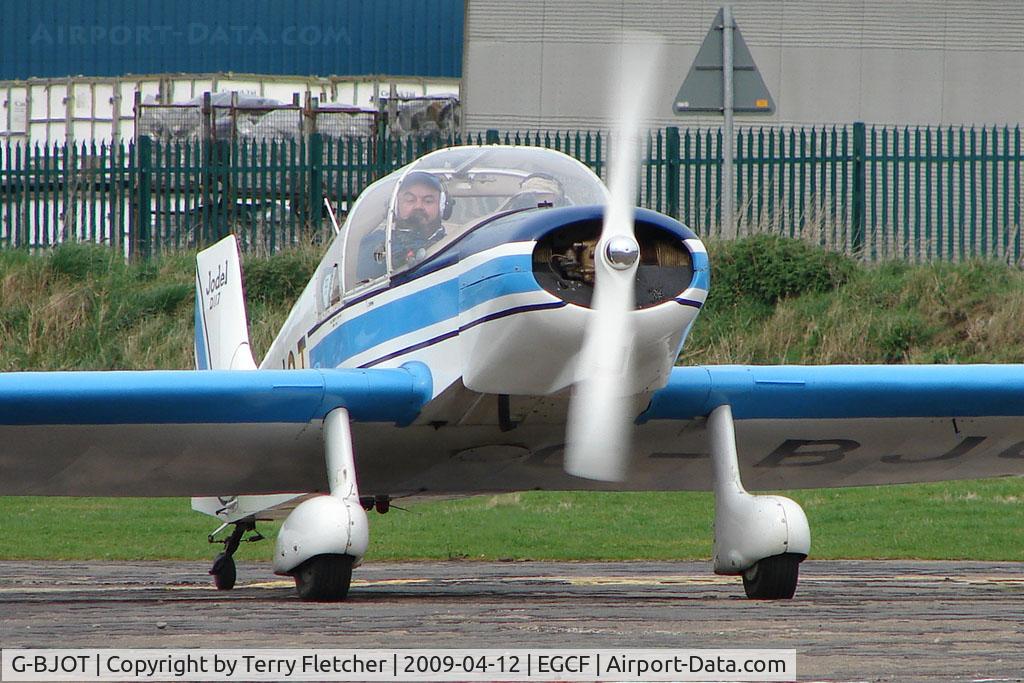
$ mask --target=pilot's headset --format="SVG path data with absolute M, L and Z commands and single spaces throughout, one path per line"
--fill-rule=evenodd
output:
M 441 220 L 447 220 L 451 217 L 454 205 L 454 200 L 449 196 L 446 186 L 439 176 L 423 171 L 411 171 L 404 176 L 400 184 L 398 191 L 400 195 L 403 188 L 419 185 L 434 188 L 439 192 L 439 215 Z M 396 213 L 395 217 L 397 221 L 397 201 L 394 208 Z

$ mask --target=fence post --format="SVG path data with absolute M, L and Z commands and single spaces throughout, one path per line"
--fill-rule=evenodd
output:
M 123 215 L 118 209 L 118 186 L 122 187 L 125 180 L 123 173 L 127 173 L 128 182 L 131 182 L 132 164 L 130 160 L 126 165 L 119 162 L 124 158 L 124 142 L 115 137 L 108 146 L 101 143 L 100 152 L 103 161 L 99 182 L 109 188 L 105 194 L 106 202 L 99 198 L 98 223 L 95 228 L 103 240 L 109 239 L 109 243 L 117 252 L 122 252 L 125 238 L 125 228 Z M 103 224 L 109 224 L 109 237 L 104 233 Z M 129 142 L 129 154 L 132 146 Z M 127 246 L 130 250 L 130 238 Z
M 680 136 L 678 127 L 671 126 L 666 129 L 665 161 L 666 165 L 666 186 L 665 190 L 666 206 L 666 214 L 680 220 L 679 198 L 680 192 L 680 167 L 681 163 L 680 152 Z
M 19 210 L 17 220 L 18 230 L 16 234 L 16 245 L 27 249 L 31 246 L 30 241 L 31 237 L 30 228 L 30 195 L 29 186 L 30 153 L 31 147 L 27 140 L 23 146 L 16 147 L 15 166 L 17 170 L 20 183 L 19 200 Z M 21 157 L 24 150 L 24 158 Z
M 486 133 L 485 144 L 490 145 L 495 145 L 500 144 L 500 140 L 499 131 L 495 129 L 487 129 Z
M 319 133 L 312 133 L 309 137 L 307 152 L 307 161 L 309 172 L 309 200 L 308 229 L 319 234 L 323 212 L 323 136 Z
M 152 139 L 148 136 L 139 136 L 136 148 L 137 159 L 136 163 L 137 173 L 136 193 L 135 232 L 131 241 L 134 247 L 129 255 L 133 258 L 141 258 L 148 259 L 152 253 L 151 234 L 152 208 L 151 204 L 152 176 Z
M 375 146 L 376 152 L 372 172 L 371 182 L 381 178 L 389 171 L 390 164 L 388 159 L 389 143 L 386 116 L 382 113 L 377 121 Z
M 207 141 L 212 140 L 215 136 L 214 114 L 212 104 L 212 96 L 210 91 L 204 92 L 201 107 L 201 128 L 202 132 L 201 136 L 202 140 Z
M 853 175 L 852 224 L 851 247 L 854 254 L 861 254 L 864 247 L 865 233 L 866 153 L 866 144 L 865 123 L 856 121 L 853 125 Z

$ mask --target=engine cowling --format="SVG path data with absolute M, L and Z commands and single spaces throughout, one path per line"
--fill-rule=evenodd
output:
M 517 395 L 546 395 L 565 389 L 576 381 L 576 362 L 591 315 L 594 278 L 594 249 L 600 234 L 603 212 L 578 209 L 545 210 L 533 221 L 548 220 L 529 240 L 514 241 L 502 247 L 507 253 L 488 262 L 487 268 L 470 269 L 460 287 L 460 338 L 464 385 L 475 392 Z M 634 316 L 637 344 L 631 393 L 642 393 L 663 387 L 684 340 L 707 295 L 709 272 L 706 250 L 698 238 L 678 222 L 653 212 L 637 210 L 636 233 L 640 248 Z

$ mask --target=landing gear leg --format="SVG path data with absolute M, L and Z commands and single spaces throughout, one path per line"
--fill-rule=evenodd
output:
M 250 517 L 234 522 L 232 533 L 225 539 L 221 541 L 215 541 L 216 534 L 228 525 L 223 525 L 207 538 L 211 543 L 220 542 L 224 544 L 224 551 L 217 555 L 209 572 L 214 578 L 214 584 L 218 590 L 230 590 L 234 587 L 237 575 L 236 567 L 233 557 L 239 546 L 245 533 L 249 531 L 255 531 L 255 519 Z M 248 541 L 257 541 L 263 538 L 257 531 Z
M 368 520 L 357 485 L 349 417 L 346 408 L 337 408 L 325 417 L 323 429 L 328 480 L 331 494 L 308 499 L 293 510 L 283 524 L 278 535 L 274 559 L 275 574 L 293 576 L 300 599 L 318 601 L 340 601 L 347 597 L 353 568 L 361 563 L 369 544 Z M 383 507 L 386 502 L 374 500 L 374 504 Z
M 725 405 L 714 410 L 709 417 L 707 426 L 710 438 L 714 473 L 715 509 L 714 570 L 716 574 L 742 575 L 746 596 L 752 599 L 787 599 L 793 596 L 797 585 L 799 566 L 810 550 L 810 534 L 808 522 L 802 508 L 790 499 L 779 496 L 749 494 L 744 488 L 740 478 L 731 406 Z

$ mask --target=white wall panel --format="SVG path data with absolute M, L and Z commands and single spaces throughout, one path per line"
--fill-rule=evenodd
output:
M 998 124 L 1016 124 L 1024 122 L 1024 60 L 1019 52 L 996 51 L 988 52 L 953 52 L 946 57 L 944 68 L 945 74 L 945 90 L 943 96 L 943 113 L 945 118 L 953 122 L 978 123 L 978 108 L 984 108 L 984 122 Z
M 780 122 L 805 120 L 826 122 L 841 121 L 845 115 L 852 121 L 860 117 L 861 51 L 847 47 L 831 49 L 816 47 L 776 49 L 782 60 L 781 68 L 776 75 L 764 73 L 766 84 L 776 100 L 777 114 L 770 118 Z M 830 74 L 827 86 L 822 81 L 822 73 Z M 754 117 L 744 117 L 744 123 Z M 754 59 L 760 61 L 756 54 Z
M 868 123 L 885 123 L 890 122 L 911 125 L 926 125 L 932 122 L 932 116 L 942 116 L 943 82 L 942 51 L 933 49 L 912 51 L 887 48 L 861 50 L 861 76 L 860 99 L 862 106 L 860 119 Z
M 535 49 L 523 49 L 519 46 L 502 42 L 479 41 L 465 47 L 469 51 L 466 63 L 485 63 L 493 65 L 492 77 L 483 76 L 474 82 L 474 97 L 482 103 L 491 102 L 501 102 L 500 108 L 487 107 L 492 110 L 499 109 L 504 115 L 521 118 L 525 121 L 531 117 L 535 119 L 540 116 L 541 100 L 541 81 L 543 77 L 542 51 Z

